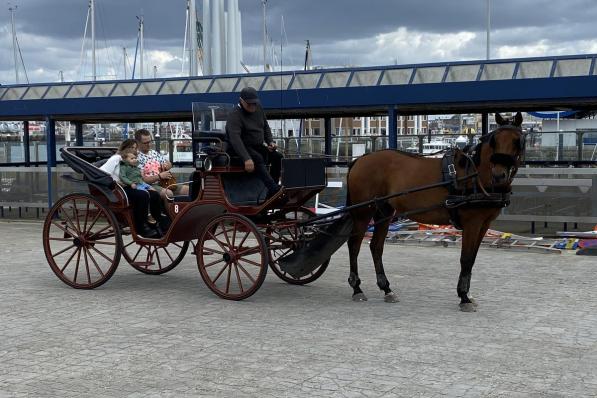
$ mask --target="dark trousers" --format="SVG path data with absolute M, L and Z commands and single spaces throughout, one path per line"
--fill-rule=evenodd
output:
M 281 162 L 283 155 L 276 151 L 269 151 L 267 147 L 263 146 L 247 146 L 246 148 L 254 163 L 256 176 L 264 183 L 269 193 L 273 193 L 279 189 L 278 182 L 280 180 L 281 170 Z M 270 165 L 270 171 L 267 170 L 267 165 Z
M 127 196 L 130 204 L 132 208 L 133 216 L 136 228 L 141 228 L 146 221 L 147 221 L 148 209 L 156 220 L 160 220 L 161 209 L 160 200 L 160 196 L 158 192 L 153 190 L 149 191 L 139 190 L 127 186 L 123 188 Z

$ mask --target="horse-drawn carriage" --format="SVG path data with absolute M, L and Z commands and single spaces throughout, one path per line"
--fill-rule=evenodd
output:
M 121 186 L 113 181 L 109 174 L 97 168 L 101 162 L 115 153 L 117 148 L 95 147 L 66 147 L 61 149 L 62 158 L 75 171 L 81 174 L 82 178 L 66 177 L 88 187 L 89 193 L 73 193 L 60 198 L 49 211 L 43 228 L 43 240 L 46 257 L 54 273 L 65 283 L 75 288 L 92 289 L 104 284 L 114 274 L 122 256 L 134 269 L 147 274 L 163 274 L 175 268 L 189 251 L 195 255 L 200 273 L 207 286 L 220 297 L 233 300 L 245 299 L 255 293 L 264 281 L 269 266 L 284 281 L 294 284 L 307 284 L 321 277 L 329 262 L 325 261 L 304 275 L 292 276 L 281 268 L 278 259 L 299 247 L 309 234 L 308 227 L 299 226 L 299 222 L 314 216 L 314 212 L 303 206 L 326 186 L 324 159 L 283 159 L 282 184 L 284 188 L 273 197 L 266 199 L 266 190 L 260 180 L 248 173 L 227 154 L 222 131 L 199 131 L 193 135 L 193 146 L 199 154 L 195 161 L 196 169 L 185 184 L 189 185 L 189 195 L 170 197 L 165 210 L 170 223 L 162 238 L 148 239 L 138 234 L 133 221 L 132 206 Z

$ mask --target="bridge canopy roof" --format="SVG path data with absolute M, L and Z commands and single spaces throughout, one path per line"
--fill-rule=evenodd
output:
M 0 86 L 0 120 L 32 120 L 52 117 L 58 120 L 85 121 L 146 121 L 191 120 L 193 102 L 235 103 L 239 92 L 244 86 L 252 86 L 259 90 L 263 106 L 270 118 L 385 115 L 392 107 L 402 114 L 428 114 L 480 112 L 514 110 L 588 110 L 597 109 L 597 77 L 595 67 L 596 54 L 536 58 L 526 58 L 370 67 L 325 69 L 267 73 L 140 80 L 97 81 Z

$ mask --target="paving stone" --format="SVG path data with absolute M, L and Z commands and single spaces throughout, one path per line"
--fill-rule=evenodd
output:
M 460 313 L 455 290 L 459 268 L 459 251 L 453 248 L 422 248 L 387 245 L 384 257 L 388 279 L 401 300 L 395 304 L 383 303 L 368 250 L 361 250 L 360 274 L 369 302 L 353 303 L 348 282 L 348 254 L 345 246 L 335 254 L 325 275 L 310 286 L 290 286 L 270 273 L 259 292 L 244 302 L 231 302 L 217 298 L 202 284 L 194 258 L 189 254 L 175 270 L 162 276 L 142 275 L 123 261 L 111 281 L 94 291 L 75 290 L 61 283 L 50 270 L 43 252 L 40 223 L 0 221 L 0 382 L 0 397 L 305 397 L 597 397 L 597 263 L 592 257 L 525 253 L 481 249 L 473 271 L 472 292 L 480 304 L 477 313 Z

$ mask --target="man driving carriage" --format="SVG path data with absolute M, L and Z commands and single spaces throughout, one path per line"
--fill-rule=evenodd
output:
M 254 172 L 257 177 L 263 182 L 268 191 L 267 198 L 274 196 L 281 188 L 278 183 L 281 175 L 281 165 L 282 155 L 276 151 L 277 146 L 273 140 L 273 137 L 264 112 L 255 89 L 251 87 L 246 87 L 241 90 L 238 104 L 228 116 L 226 124 L 226 131 L 227 139 L 230 144 L 229 152 L 233 155 L 239 156 L 244 163 L 245 170 L 250 173 Z M 268 164 L 270 165 L 270 172 L 266 169 Z

